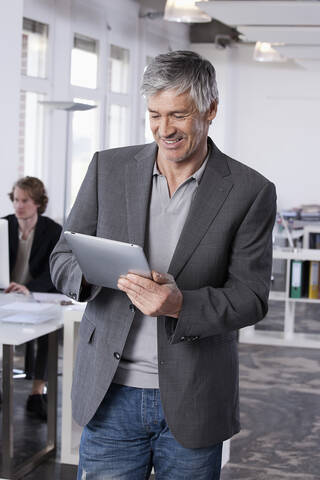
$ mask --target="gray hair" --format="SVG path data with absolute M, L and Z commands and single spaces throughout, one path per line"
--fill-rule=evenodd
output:
M 180 50 L 158 55 L 147 67 L 144 73 L 141 88 L 141 94 L 147 98 L 163 90 L 176 89 L 178 95 L 189 91 L 191 96 L 199 112 L 207 112 L 213 102 L 218 103 L 219 99 L 217 86 L 215 69 L 210 62 L 194 52 Z

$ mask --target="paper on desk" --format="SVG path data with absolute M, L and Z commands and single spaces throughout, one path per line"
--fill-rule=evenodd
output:
M 2 305 L 0 307 L 1 310 L 8 310 L 16 312 L 29 312 L 38 313 L 50 309 L 50 306 L 43 304 L 30 302 L 13 302 L 8 304 Z
M 27 302 L 14 302 L 7 304 L 0 306 L 0 319 L 2 322 L 17 323 L 22 323 L 37 324 L 45 322 L 54 319 L 58 318 L 61 314 L 61 307 L 57 305 L 52 305 Z
M 71 302 L 71 299 L 65 295 L 64 294 L 54 293 L 33 292 L 32 295 L 33 299 L 37 301 L 37 302 L 46 303 L 57 303 L 59 304 L 63 301 L 64 302 Z
M 2 322 L 9 323 L 19 323 L 34 324 L 38 324 L 46 322 L 53 319 L 57 318 L 57 312 L 48 312 L 48 315 L 35 315 L 31 313 L 24 313 L 22 316 L 21 313 L 8 314 L 3 320 L 2 318 Z

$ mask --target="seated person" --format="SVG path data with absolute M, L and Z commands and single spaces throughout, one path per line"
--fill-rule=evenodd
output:
M 42 215 L 46 209 L 48 199 L 44 185 L 38 178 L 27 176 L 16 181 L 9 196 L 13 203 L 15 214 L 4 217 L 8 220 L 9 238 L 10 283 L 5 292 L 17 292 L 27 295 L 31 292 L 56 292 L 51 280 L 49 268 L 49 258 L 52 251 L 59 238 L 61 231 L 61 226 L 49 218 Z M 47 419 L 47 400 L 44 391 L 46 383 L 48 352 L 48 334 L 36 339 L 37 351 L 35 362 L 34 377 L 32 389 L 27 401 L 27 410 L 43 420 Z M 28 342 L 27 349 L 33 354 L 32 342 Z

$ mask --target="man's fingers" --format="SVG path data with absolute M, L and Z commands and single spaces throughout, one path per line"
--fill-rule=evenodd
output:
M 147 315 L 155 316 L 154 311 L 154 307 L 153 302 L 152 302 L 147 298 L 141 297 L 135 293 L 130 291 L 125 292 L 132 303 L 139 310 L 144 314 Z
M 6 289 L 5 288 L 5 293 L 9 293 L 14 290 L 17 285 L 17 284 L 13 282 L 12 281 Z
M 172 275 L 167 273 L 162 273 L 152 270 L 152 280 L 133 273 L 128 273 L 126 276 L 120 277 L 128 280 L 132 283 L 150 291 L 154 290 L 156 286 L 154 283 L 161 284 L 176 283 Z
M 13 292 L 22 293 L 26 295 L 27 295 L 30 293 L 28 289 L 24 286 L 15 282 L 11 282 L 7 288 L 5 289 L 5 293 L 9 293 Z
M 152 270 L 152 277 L 155 282 L 159 284 L 163 284 L 174 283 L 174 278 L 171 274 L 167 273 L 160 273 L 156 271 Z
M 128 273 L 124 278 L 132 284 L 133 284 L 149 291 L 153 291 L 155 289 L 156 285 L 155 285 L 153 280 L 137 275 L 132 273 Z
M 122 290 L 126 291 L 126 293 L 131 292 L 136 295 L 138 294 L 142 294 L 143 288 L 143 287 L 128 279 L 124 277 L 118 279 L 118 287 L 121 291 Z

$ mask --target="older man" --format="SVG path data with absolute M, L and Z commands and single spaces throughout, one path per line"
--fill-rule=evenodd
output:
M 68 220 L 66 229 L 142 245 L 153 271 L 151 280 L 130 273 L 118 281 L 118 291 L 87 285 L 75 259 L 62 237 L 51 258 L 52 277 L 57 288 L 74 297 L 88 302 L 80 328 L 80 337 L 72 393 L 74 419 L 85 426 L 81 440 L 78 478 L 137 480 L 148 479 L 153 465 L 158 479 L 167 480 L 215 480 L 220 478 L 222 441 L 239 432 L 237 330 L 262 319 L 267 311 L 271 264 L 271 233 L 274 221 L 276 196 L 274 185 L 257 172 L 223 154 L 208 137 L 208 129 L 217 112 L 218 98 L 214 66 L 194 52 L 178 51 L 157 56 L 146 69 L 141 90 L 147 100 L 151 127 L 155 142 L 149 145 L 114 149 L 95 154 Z

